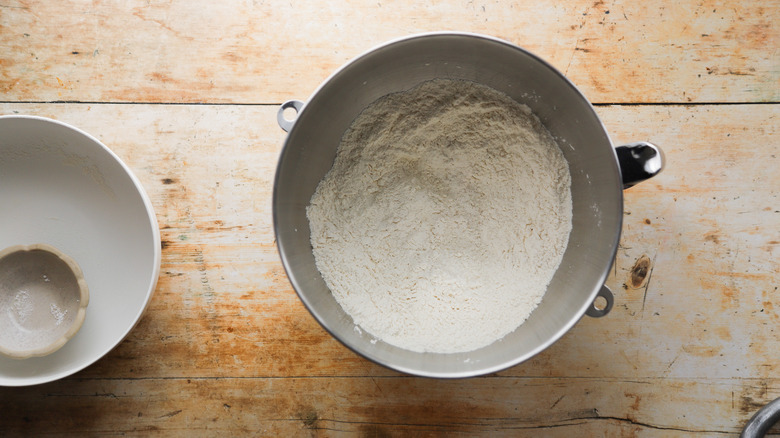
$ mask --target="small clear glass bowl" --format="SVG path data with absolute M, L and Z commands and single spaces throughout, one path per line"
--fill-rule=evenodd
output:
M 45 244 L 11 246 L 0 251 L 0 353 L 18 359 L 48 355 L 58 350 L 77 333 L 83 324 L 89 300 L 89 291 L 81 269 L 73 259 L 52 246 Z

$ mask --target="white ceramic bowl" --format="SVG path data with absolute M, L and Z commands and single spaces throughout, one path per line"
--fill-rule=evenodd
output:
M 0 249 L 15 245 L 46 242 L 78 261 L 90 290 L 89 313 L 78 334 L 57 351 L 46 356 L 19 360 L 0 355 L 0 386 L 23 386 L 49 382 L 72 374 L 94 363 L 121 342 L 138 322 L 149 303 L 159 275 L 161 252 L 159 230 L 149 198 L 132 172 L 113 152 L 89 134 L 61 122 L 35 116 L 0 116 Z
M 16 245 L 0 250 L 0 354 L 19 359 L 48 355 L 58 350 L 77 333 L 83 324 L 89 300 L 89 291 L 82 271 L 76 261 L 53 246 L 45 244 Z

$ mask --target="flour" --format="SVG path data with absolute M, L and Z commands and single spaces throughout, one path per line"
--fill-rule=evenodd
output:
M 388 95 L 374 102 L 357 117 L 342 138 L 333 167 L 321 181 L 307 209 L 316 264 L 333 295 L 358 326 L 386 342 L 411 351 L 447 353 L 470 351 L 490 344 L 516 329 L 539 303 L 562 258 L 571 228 L 570 176 L 567 163 L 554 140 L 529 108 L 494 90 L 471 82 L 439 79 L 422 84 L 407 92 Z

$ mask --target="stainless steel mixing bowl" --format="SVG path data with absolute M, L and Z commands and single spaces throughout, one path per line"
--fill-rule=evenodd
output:
M 612 295 L 603 285 L 615 255 L 621 231 L 623 210 L 623 189 L 660 171 L 663 165 L 661 151 L 649 143 L 637 143 L 615 149 L 589 101 L 559 72 L 538 57 L 508 42 L 481 35 L 448 32 L 417 35 L 393 41 L 368 51 L 339 69 L 319 87 L 307 102 L 288 101 L 279 109 L 279 123 L 288 133 L 279 161 L 274 185 L 273 214 L 278 249 L 289 279 L 306 307 L 325 329 L 349 348 L 371 360 L 395 370 L 416 375 L 448 378 L 473 376 L 499 371 L 528 359 L 552 344 L 571 328 L 586 312 L 592 316 L 602 316 L 611 309 Z M 465 79 L 490 86 L 531 107 L 559 143 L 570 167 L 572 183 L 573 227 L 563 259 L 541 303 L 522 325 L 499 341 L 472 352 L 452 354 L 411 352 L 385 343 L 358 329 L 336 301 L 317 270 L 310 243 L 310 230 L 305 210 L 319 182 L 331 167 L 342 135 L 357 115 L 372 102 L 389 93 L 407 90 L 420 83 L 435 78 Z M 606 307 L 598 307 L 593 303 L 600 295 L 606 302 Z M 284 116 L 289 107 L 297 112 L 294 120 Z

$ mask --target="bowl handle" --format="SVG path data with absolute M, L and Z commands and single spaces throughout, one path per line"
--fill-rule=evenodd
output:
M 297 115 L 301 110 L 304 104 L 302 101 L 296 100 L 288 100 L 281 105 L 277 113 L 277 120 L 279 125 L 285 132 L 289 132 L 295 122 Z M 289 108 L 293 108 L 296 114 L 294 119 L 287 119 L 284 115 L 284 111 Z
M 596 317 L 594 318 L 602 317 L 608 314 L 613 307 L 614 299 L 613 295 L 610 289 L 605 285 L 603 285 L 593 302 L 590 305 L 586 311 L 586 314 L 591 317 Z M 596 301 L 598 301 L 600 297 L 604 299 L 607 303 L 602 307 L 596 305 Z
M 664 155 L 660 148 L 653 144 L 648 142 L 637 142 L 620 146 L 615 149 L 622 175 L 623 189 L 627 189 L 638 183 L 655 176 L 663 170 L 665 163 Z

